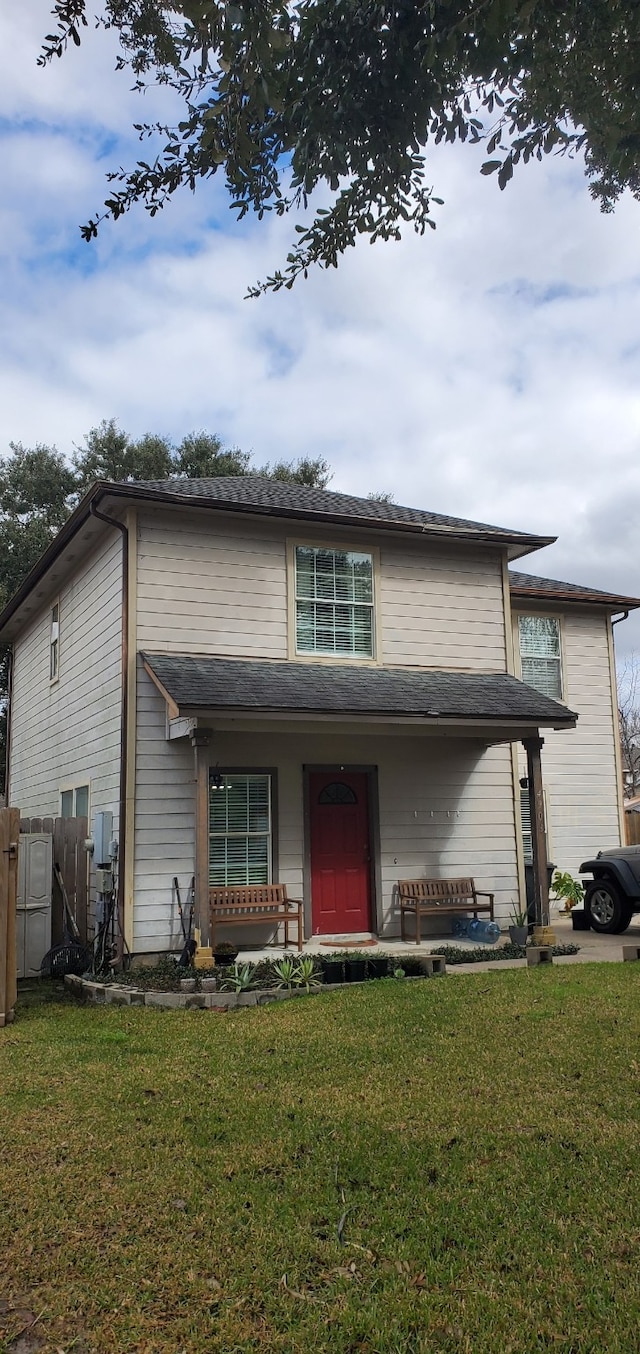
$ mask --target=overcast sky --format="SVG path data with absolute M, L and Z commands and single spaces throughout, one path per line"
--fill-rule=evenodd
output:
M 41 38 L 51 28 L 49 0 L 5 4 L 0 15 L 0 136 L 2 140 L 2 192 L 0 198 L 0 456 L 12 441 L 44 441 L 69 454 L 93 425 L 112 416 L 134 436 L 153 430 L 177 438 L 204 427 L 264 460 L 324 455 L 334 468 L 333 488 L 358 494 L 387 489 L 397 502 L 560 537 L 556 545 L 521 562 L 524 569 L 614 591 L 640 594 L 640 205 L 625 199 L 612 217 L 603 216 L 592 202 L 580 167 L 558 160 L 524 168 L 504 192 L 478 172 L 483 155 L 467 147 L 444 147 L 432 159 L 434 188 L 446 201 L 428 238 L 356 248 L 335 272 L 319 272 L 293 289 L 255 301 L 243 300 L 247 286 L 283 264 L 294 221 L 236 224 L 219 184 L 179 198 L 153 222 L 140 207 L 86 246 L 77 229 L 104 202 L 106 171 L 142 155 L 130 123 L 162 114 L 161 95 L 135 96 L 128 75 L 114 73 L 110 41 L 90 31 L 83 47 L 42 71 L 35 66 Z M 640 650 L 640 619 L 617 627 L 618 651 Z

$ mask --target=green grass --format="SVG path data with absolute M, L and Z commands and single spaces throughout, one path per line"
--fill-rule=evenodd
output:
M 60 1002 L 21 1004 L 15 1025 L 0 1033 L 0 1345 L 5 1351 L 31 1311 L 43 1351 L 116 1354 L 246 1354 L 250 1351 L 343 1354 L 508 1354 L 552 1350 L 567 1354 L 627 1354 L 638 1347 L 640 1308 L 640 1194 L 638 1179 L 640 1096 L 640 965 L 586 965 L 461 976 L 418 983 L 383 983 L 235 1013 L 80 1007 Z

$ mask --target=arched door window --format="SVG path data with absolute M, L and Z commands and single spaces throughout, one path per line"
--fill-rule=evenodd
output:
M 322 789 L 318 798 L 318 803 L 322 805 L 334 805 L 357 804 L 357 796 L 351 787 L 341 782 L 331 782 Z

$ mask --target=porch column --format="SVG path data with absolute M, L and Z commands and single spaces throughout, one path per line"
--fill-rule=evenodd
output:
M 209 749 L 211 730 L 195 728 L 191 736 L 191 741 L 194 751 L 196 796 L 195 803 L 195 929 L 200 930 L 200 946 L 209 946 L 209 877 L 208 866 L 209 844 Z
M 522 741 L 527 754 L 527 767 L 532 843 L 535 918 L 534 939 L 541 944 L 554 944 L 556 939 L 550 925 L 548 874 L 548 861 L 541 759 L 541 751 L 544 741 L 539 735 Z

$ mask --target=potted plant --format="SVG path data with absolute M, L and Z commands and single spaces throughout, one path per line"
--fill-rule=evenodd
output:
M 321 960 L 322 975 L 324 984 L 329 985 L 342 984 L 345 980 L 345 959 L 344 954 L 331 954 L 333 955 L 323 956 Z
M 526 908 L 520 909 L 513 903 L 511 914 L 511 922 L 509 926 L 509 935 L 511 944 L 522 947 L 526 946 L 528 935 L 528 914 Z
M 234 964 L 238 958 L 239 950 L 238 946 L 228 942 L 217 943 L 213 949 L 213 956 L 216 964 L 223 966 Z
M 584 901 L 584 889 L 580 881 L 574 879 L 570 873 L 556 870 L 553 876 L 551 885 L 555 899 L 564 899 L 564 913 L 570 913 L 572 909 Z
M 370 979 L 375 979 L 387 977 L 389 970 L 389 963 L 388 956 L 386 955 L 368 956 L 366 963 L 367 977 Z
M 348 956 L 345 966 L 345 977 L 347 982 L 364 982 L 366 978 L 367 957 L 365 954 L 355 951 Z

